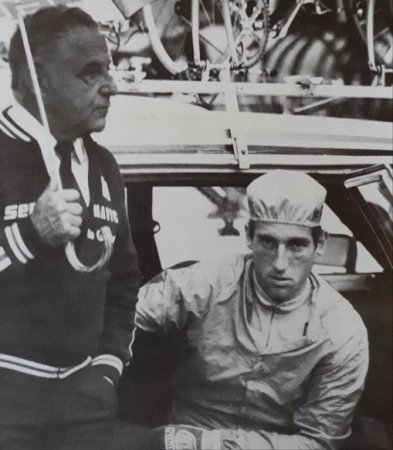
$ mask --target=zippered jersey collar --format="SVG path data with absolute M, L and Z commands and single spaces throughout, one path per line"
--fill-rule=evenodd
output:
M 312 287 L 311 283 L 308 278 L 302 291 L 299 295 L 292 299 L 285 301 L 281 303 L 278 303 L 270 299 L 268 295 L 264 291 L 257 281 L 254 269 L 252 265 L 252 277 L 256 298 L 261 305 L 263 307 L 269 310 L 272 310 L 276 313 L 287 313 L 292 311 L 300 307 L 304 303 L 309 300 L 311 293 Z

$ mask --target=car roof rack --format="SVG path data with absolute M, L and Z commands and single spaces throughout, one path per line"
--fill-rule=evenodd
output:
M 392 99 L 391 88 L 382 86 L 347 86 L 319 84 L 319 80 L 308 80 L 303 77 L 299 83 L 255 83 L 146 80 L 131 84 L 112 100 L 113 104 L 106 129 L 96 137 L 99 142 L 111 149 L 124 171 L 129 173 L 153 169 L 158 172 L 196 170 L 252 171 L 256 169 L 273 167 L 277 164 L 302 169 L 312 167 L 318 170 L 340 171 L 365 167 L 377 163 L 390 165 L 392 157 L 392 124 L 388 122 L 355 119 L 239 111 L 238 96 L 257 95 L 326 98 L 361 98 Z M 221 94 L 225 96 L 226 111 L 212 111 L 181 101 L 187 94 Z M 152 98 L 153 93 L 167 96 Z

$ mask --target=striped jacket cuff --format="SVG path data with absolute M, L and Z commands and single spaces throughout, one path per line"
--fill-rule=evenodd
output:
M 11 228 L 14 227 L 15 235 L 17 235 L 17 229 L 20 238 L 18 242 L 19 244 L 23 245 L 23 255 L 29 259 L 34 259 L 35 255 L 39 254 L 41 250 L 47 248 L 47 244 L 42 241 L 38 233 L 34 227 L 32 222 L 30 216 L 25 219 L 19 221 L 11 226 Z
M 5 268 L 14 260 L 22 264 L 25 264 L 34 258 L 34 254 L 37 247 L 34 243 L 35 239 L 40 240 L 29 218 L 22 221 L 11 223 L 4 228 L 4 232 L 10 251 L 6 253 L 4 248 L 0 246 L 0 268 Z M 28 222 L 30 222 L 30 226 Z
M 123 364 L 121 360 L 117 357 L 113 355 L 107 354 L 102 354 L 94 357 L 91 363 L 94 368 L 104 377 L 109 377 L 113 382 L 115 386 L 117 386 L 121 376 L 123 369 Z
M 11 260 L 7 254 L 6 253 L 3 247 L 0 246 L 0 272 L 6 269 L 12 264 Z

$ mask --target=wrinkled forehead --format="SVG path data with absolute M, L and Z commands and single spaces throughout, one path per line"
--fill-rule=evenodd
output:
M 274 223 L 259 221 L 255 221 L 255 228 L 254 235 L 267 235 L 273 237 L 278 240 L 284 240 L 302 238 L 312 238 L 312 229 L 311 227 L 292 224 Z

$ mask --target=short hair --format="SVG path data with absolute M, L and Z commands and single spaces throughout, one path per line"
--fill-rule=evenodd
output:
M 311 227 L 311 231 L 314 245 L 317 246 L 322 236 L 323 230 L 321 226 L 314 226 L 316 227 Z M 255 231 L 255 225 L 257 221 L 253 220 L 249 220 L 248 225 L 250 238 L 253 239 Z
M 81 27 L 99 30 L 98 25 L 89 14 L 76 7 L 70 8 L 63 5 L 41 8 L 33 14 L 27 15 L 24 19 L 26 29 L 32 53 L 35 57 L 40 49 L 59 38 L 59 36 L 74 28 Z M 9 54 L 9 61 L 12 74 L 12 89 L 17 90 L 19 86 L 19 76 L 23 69 L 27 65 L 27 61 L 19 26 L 10 41 Z

